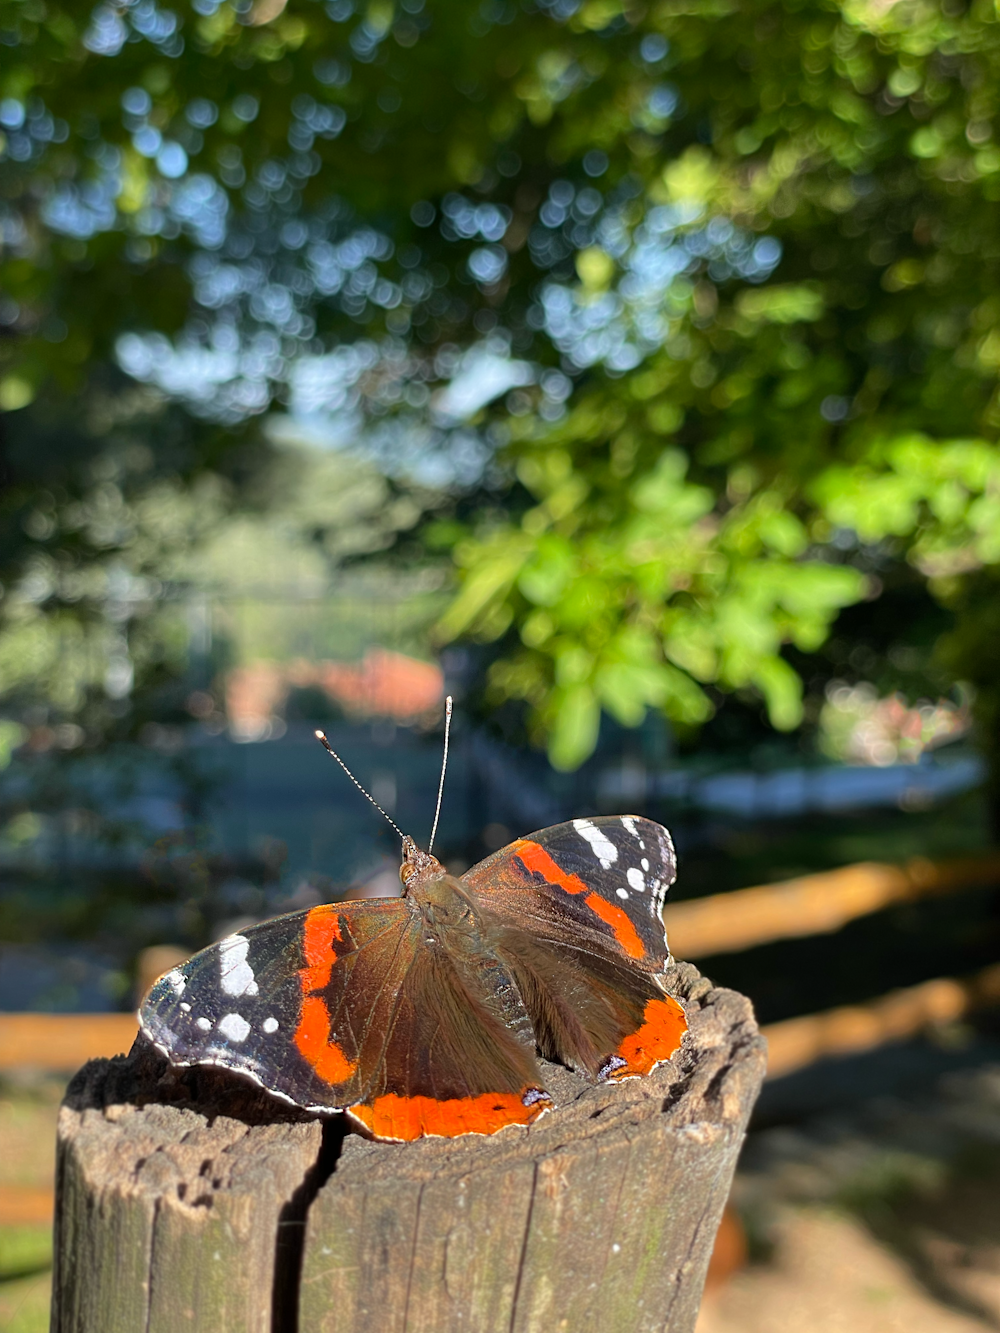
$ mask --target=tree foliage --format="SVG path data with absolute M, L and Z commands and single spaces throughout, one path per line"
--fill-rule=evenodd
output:
M 865 577 L 853 568 L 802 557 L 808 545 L 808 534 L 777 488 L 762 490 L 720 515 L 711 489 L 687 480 L 687 459 L 679 449 L 664 450 L 654 468 L 636 479 L 608 476 L 606 467 L 592 466 L 590 487 L 574 471 L 568 450 L 554 447 L 521 460 L 520 475 L 539 501 L 520 521 L 457 548 L 456 557 L 467 573 L 462 590 L 438 628 L 443 638 L 471 630 L 491 639 L 516 619 L 524 648 L 492 666 L 491 684 L 494 695 L 528 700 L 551 738 L 550 757 L 558 767 L 573 768 L 595 748 L 601 707 L 627 727 L 641 722 L 649 706 L 690 727 L 705 721 L 714 709 L 700 683 L 713 682 L 728 690 L 754 687 L 765 699 L 773 725 L 788 731 L 802 720 L 801 681 L 780 653 L 786 640 L 807 652 L 819 646 L 837 609 L 863 595 Z
M 712 688 L 757 691 L 777 727 L 797 725 L 802 689 L 786 650 L 817 649 L 839 609 L 877 590 L 863 570 L 865 543 L 911 560 L 955 607 L 973 570 L 992 570 L 1000 355 L 1000 150 L 994 138 L 1000 83 L 1000 28 L 993 5 L 942 0 L 764 0 L 635 6 L 614 0 L 404 0 L 356 9 L 351 0 L 199 0 L 170 9 L 154 0 L 81 7 L 52 0 L 1 0 L 4 153 L 0 405 L 16 410 L 51 382 L 69 386 L 91 359 L 109 357 L 208 416 L 235 422 L 278 402 L 347 423 L 348 433 L 389 450 L 491 459 L 493 495 L 479 518 L 428 535 L 452 547 L 462 584 L 439 635 L 518 636 L 491 669 L 493 697 L 525 700 L 555 762 L 569 768 L 591 750 L 600 708 L 631 725 L 651 706 L 688 725 L 708 716 Z M 476 369 L 493 374 L 494 398 L 455 394 Z

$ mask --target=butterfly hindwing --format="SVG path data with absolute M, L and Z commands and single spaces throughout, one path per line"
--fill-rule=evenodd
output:
M 448 1137 L 471 1132 L 489 1134 L 509 1124 L 529 1124 L 553 1104 L 541 1084 L 530 1025 L 506 968 L 488 946 L 477 955 L 473 966 L 466 966 L 458 953 L 442 946 L 442 932 L 436 929 L 432 942 L 414 950 L 405 982 L 399 991 L 390 1021 L 380 1028 L 381 1049 L 371 1063 L 375 1073 L 363 1102 L 348 1111 L 379 1138 L 408 1140 L 430 1134 Z

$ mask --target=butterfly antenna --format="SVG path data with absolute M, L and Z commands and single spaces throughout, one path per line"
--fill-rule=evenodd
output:
M 333 757 L 356 787 L 387 821 L 399 835 L 402 839 L 406 839 L 402 831 L 396 823 L 355 777 L 346 764 L 331 746 L 323 730 L 316 729 L 314 734 L 328 753 Z
M 443 754 L 435 814 L 428 847 L 428 855 L 431 854 L 438 826 L 442 802 L 444 785 L 448 760 L 450 731 L 453 707 L 453 696 L 447 696 L 445 703 L 445 728 Z

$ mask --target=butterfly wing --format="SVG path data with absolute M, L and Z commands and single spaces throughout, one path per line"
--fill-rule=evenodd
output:
M 437 939 L 413 950 L 391 1021 L 379 1027 L 379 1057 L 371 1061 L 374 1074 L 362 1103 L 349 1107 L 349 1113 L 380 1139 L 410 1140 L 427 1135 L 453 1137 L 467 1133 L 491 1134 L 510 1124 L 530 1124 L 553 1104 L 541 1084 L 530 1026 L 518 999 L 523 1025 L 511 1011 L 517 991 L 495 953 L 483 953 L 468 961 L 440 946 Z M 528 1033 L 529 1043 L 517 1039 L 519 1027 Z M 507 994 L 503 1007 L 496 1002 L 498 990 Z
M 461 878 L 481 897 L 496 901 L 506 899 L 513 913 L 525 910 L 524 889 L 531 886 L 559 905 L 562 915 L 570 916 L 589 937 L 596 930 L 619 954 L 644 971 L 662 973 L 670 960 L 661 913 L 667 892 L 676 877 L 676 858 L 670 834 L 663 826 L 642 817 L 625 815 L 579 819 L 554 826 L 519 839 L 476 865 Z
M 390 984 L 389 969 L 408 924 L 409 915 L 402 900 L 381 900 L 323 907 L 282 916 L 245 929 L 205 949 L 158 980 L 143 1001 L 139 1016 L 143 1031 L 172 1062 L 180 1065 L 215 1064 L 246 1075 L 275 1095 L 313 1111 L 340 1109 L 363 1096 L 366 1081 L 359 1061 L 360 1043 L 348 994 L 360 985 L 378 995 Z
M 492 999 L 497 969 L 461 969 L 444 952 L 426 947 L 420 920 L 403 899 L 326 905 L 250 927 L 207 949 L 158 980 L 143 1003 L 139 1020 L 150 1039 L 177 1065 L 214 1064 L 245 1074 L 272 1093 L 312 1111 L 346 1110 L 376 1137 L 400 1140 L 435 1134 L 449 1137 L 469 1132 L 491 1133 L 511 1123 L 529 1124 L 552 1104 L 540 1084 L 533 1050 L 518 1039 Z
M 646 1074 L 678 1049 L 687 1024 L 679 1003 L 664 993 L 660 977 L 670 960 L 661 915 L 664 897 L 677 872 L 674 851 L 667 829 L 636 815 L 574 820 L 516 840 L 462 876 L 494 924 L 499 951 L 515 976 L 542 1052 L 604 1080 Z

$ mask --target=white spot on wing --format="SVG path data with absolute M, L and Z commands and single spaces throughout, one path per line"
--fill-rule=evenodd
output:
M 640 863 L 641 867 L 644 872 L 648 872 L 649 868 L 650 868 L 648 858 L 642 858 Z
M 631 816 L 621 816 L 621 823 L 630 834 L 639 841 L 640 836 L 635 824 L 635 819 Z
M 600 861 L 603 868 L 607 870 L 618 858 L 618 851 L 614 845 L 601 830 L 588 820 L 582 819 L 573 820 L 573 826 L 577 831 L 590 845 L 594 853 Z
M 227 995 L 237 997 L 247 995 L 254 996 L 258 994 L 258 988 L 253 971 L 247 960 L 249 941 L 245 935 L 234 935 L 225 938 L 218 943 L 221 990 Z
M 616 891 L 616 895 L 623 900 L 627 900 L 629 896 L 628 891 L 619 887 Z
M 185 1002 L 181 1002 L 179 1006 L 182 1012 L 187 1013 L 191 1012 L 191 1005 Z
M 644 875 L 638 868 L 630 867 L 626 872 L 626 878 L 631 888 L 638 892 L 643 892 L 646 886 Z
M 175 968 L 165 974 L 164 979 L 170 986 L 176 995 L 179 996 L 183 994 L 185 989 L 187 980 L 183 973 Z
M 203 1031 L 207 1032 L 211 1030 L 212 1024 L 210 1020 L 204 1017 L 200 1017 L 196 1019 L 196 1026 Z
M 262 1022 L 262 1028 L 265 1033 L 270 1034 L 276 1031 L 279 1025 L 277 1020 L 272 1016 L 270 1016 Z
M 225 1014 L 218 1024 L 218 1031 L 226 1038 L 236 1043 L 242 1043 L 250 1032 L 250 1026 L 242 1016 L 236 1013 Z

